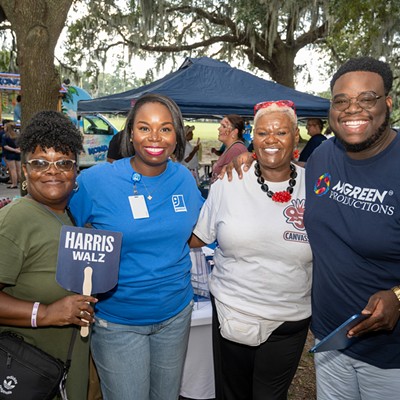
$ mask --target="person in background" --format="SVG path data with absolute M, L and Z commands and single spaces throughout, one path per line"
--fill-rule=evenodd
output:
M 124 134 L 123 130 L 121 130 L 113 136 L 109 144 L 108 148 L 107 157 L 107 161 L 111 163 L 116 160 L 123 158 L 121 146 L 121 141 Z
M 305 195 L 305 182 L 304 169 L 291 163 L 293 151 L 299 140 L 299 131 L 293 102 L 283 101 L 259 103 L 255 108 L 254 131 L 254 148 L 257 161 L 241 181 L 235 174 L 231 183 L 226 179 L 216 181 L 211 187 L 210 193 L 204 205 L 190 242 L 191 247 L 198 247 L 216 240 L 219 245 L 215 251 L 214 259 L 215 265 L 209 279 L 209 286 L 213 297 L 214 309 L 212 329 L 216 392 L 217 400 L 261 399 L 278 400 L 286 399 L 289 387 L 298 365 L 307 334 L 311 315 L 311 291 L 312 255 L 303 222 Z
M 190 142 L 193 138 L 193 131 L 195 130 L 195 126 L 190 126 L 186 125 L 185 128 L 185 135 L 186 139 L 184 159 L 182 161 L 182 165 L 186 166 L 191 172 L 195 178 L 198 185 L 199 183 L 199 173 L 198 175 L 199 165 L 198 154 L 201 145 L 199 137 L 195 146 L 193 146 Z
M 18 142 L 19 142 L 19 133 L 15 122 L 10 122 L 5 125 L 5 133 L 3 136 L 2 143 L 4 155 L 9 172 L 11 181 L 11 185 L 7 186 L 7 188 L 12 189 L 16 189 L 21 178 L 21 153 Z
M 307 161 L 312 152 L 324 141 L 328 139 L 322 134 L 324 122 L 320 119 L 316 118 L 311 118 L 307 120 L 306 128 L 308 134 L 310 138 L 300 154 L 299 161 L 303 166 Z
M 12 202 L 0 211 L 0 331 L 10 330 L 20 335 L 29 343 L 65 362 L 67 357 L 72 332 L 78 328 L 93 322 L 93 307 L 89 304 L 97 301 L 94 297 L 72 294 L 58 285 L 55 279 L 60 232 L 63 225 L 73 225 L 73 220 L 67 208 L 68 201 L 73 190 L 77 173 L 76 158 L 83 149 L 81 135 L 71 122 L 63 114 L 53 111 L 43 111 L 35 115 L 26 127 L 20 138 L 19 142 L 23 158 L 23 167 L 26 180 L 23 184 L 28 191 L 28 195 Z M 87 400 L 89 353 L 89 345 L 88 338 L 82 338 L 78 333 L 75 340 L 71 364 L 66 385 L 68 397 L 75 400 Z
M 4 121 L 3 121 L 0 126 L 0 162 L 2 165 L 3 161 L 4 154 L 3 145 L 3 138 L 5 134 L 4 125 L 5 125 Z M 5 164 L 5 159 L 4 162 Z M 10 182 L 11 184 L 11 181 Z
M 8 122 L 12 122 L 11 120 L 3 119 L 0 126 L 0 162 L 3 163 L 3 167 L 2 165 L 4 175 L 9 174 L 7 163 L 7 161 L 5 158 L 5 154 L 6 152 L 3 147 L 4 145 L 5 126 Z M 9 179 L 7 183 L 7 184 L 11 184 L 11 180 Z
M 17 95 L 16 99 L 16 103 L 14 107 L 13 113 L 13 117 L 15 122 L 20 122 L 21 120 L 21 105 L 22 97 L 21 95 Z
M 170 161 L 173 153 L 179 162 L 183 159 L 185 147 L 184 125 L 179 108 L 170 98 L 156 94 L 146 94 L 138 99 L 129 113 L 122 141 L 122 159 L 109 163 L 100 164 L 83 171 L 78 178 L 79 188 L 74 194 L 69 204 L 79 226 L 89 223 L 95 228 L 122 232 L 123 236 L 118 284 L 111 292 L 100 296 L 96 309 L 96 321 L 92 334 L 92 353 L 100 379 L 104 399 L 174 400 L 178 398 L 190 327 L 193 297 L 191 282 L 191 265 L 188 242 L 204 201 L 189 170 L 178 162 Z M 136 152 L 132 157 L 131 144 Z
M 227 147 L 223 144 L 222 144 L 219 149 L 213 148 L 215 147 L 211 148 L 211 153 L 217 155 L 218 157 L 221 156 L 226 148 Z
M 252 131 L 252 127 L 248 119 L 247 121 L 246 119 L 245 124 L 243 138 L 245 146 L 248 148 L 250 145 L 252 141 L 252 137 L 251 135 Z
M 247 149 L 243 142 L 243 137 L 244 123 L 243 118 L 235 114 L 231 114 L 224 117 L 221 121 L 218 130 L 218 140 L 224 144 L 226 148 L 217 161 L 213 166 L 211 182 L 215 182 L 224 165 L 228 164 L 235 157 L 242 153 L 247 152 Z

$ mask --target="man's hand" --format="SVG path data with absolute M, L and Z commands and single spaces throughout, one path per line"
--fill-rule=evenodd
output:
M 243 165 L 243 172 L 247 172 L 254 160 L 252 153 L 246 152 L 239 155 L 235 158 L 228 164 L 222 168 L 221 172 L 218 177 L 223 180 L 226 172 L 228 178 L 228 182 L 232 180 L 232 170 L 235 169 L 238 175 L 239 179 L 242 179 L 243 175 L 242 168 Z
M 393 330 L 400 316 L 400 303 L 396 296 L 392 290 L 386 290 L 384 291 L 380 291 L 371 296 L 366 306 L 362 312 L 364 314 L 371 314 L 371 316 L 354 327 L 348 332 L 348 336 L 360 336 L 368 332 L 383 330 Z

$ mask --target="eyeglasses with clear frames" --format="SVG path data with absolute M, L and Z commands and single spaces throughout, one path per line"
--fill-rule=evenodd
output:
M 56 169 L 62 172 L 67 172 L 71 171 L 76 163 L 76 161 L 74 160 L 69 159 L 65 159 L 54 161 L 49 161 L 41 159 L 33 159 L 26 162 L 32 169 L 33 170 L 37 172 L 45 172 L 52 166 L 50 165 L 54 165 Z
M 341 94 L 334 96 L 331 101 L 331 105 L 334 110 L 339 111 L 344 111 L 348 109 L 354 101 L 359 107 L 365 110 L 368 110 L 372 108 L 376 105 L 378 99 L 382 98 L 384 96 L 377 95 L 374 91 L 361 92 L 358 96 L 352 97 L 348 97 L 347 95 Z

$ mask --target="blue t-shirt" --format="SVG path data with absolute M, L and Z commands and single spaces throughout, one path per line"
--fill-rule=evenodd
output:
M 314 258 L 312 298 L 312 332 L 320 340 L 352 315 L 361 311 L 366 305 L 371 295 L 377 292 L 400 284 L 400 139 L 398 135 L 387 148 L 377 155 L 365 160 L 355 160 L 348 157 L 343 147 L 335 138 L 324 142 L 313 152 L 307 164 L 306 173 L 306 209 L 304 219 Z M 400 368 L 400 322 L 393 331 L 379 331 L 365 335 L 343 352 L 351 357 L 381 368 Z
M 128 198 L 134 194 L 133 170 L 128 157 L 111 163 L 106 163 L 95 166 L 83 171 L 78 178 L 79 188 L 70 201 L 71 210 L 79 227 L 89 222 L 95 228 L 122 232 L 123 236 L 118 284 L 114 289 L 107 293 L 99 296 L 100 301 L 96 306 L 96 315 L 114 323 L 129 325 L 146 325 L 161 322 L 174 316 L 186 307 L 193 297 L 190 272 L 191 264 L 187 242 L 196 223 L 203 201 L 194 179 L 189 170 L 178 163 L 168 162 L 166 170 L 160 176 L 142 178 L 136 185 L 137 193 L 144 196 L 149 213 L 149 218 L 134 219 Z M 152 200 L 146 199 L 150 193 Z

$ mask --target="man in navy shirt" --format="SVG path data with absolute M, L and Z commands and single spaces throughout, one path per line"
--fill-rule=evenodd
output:
M 390 127 L 389 120 L 393 102 L 389 94 L 392 87 L 393 76 L 388 64 L 368 57 L 350 60 L 337 70 L 331 81 L 332 100 L 328 123 L 335 135 L 334 139 L 326 141 L 314 151 L 307 162 L 306 175 L 306 202 L 304 222 L 313 252 L 312 331 L 319 341 L 354 314 L 361 313 L 371 315 L 349 331 L 348 336 L 356 338 L 348 349 L 322 352 L 315 355 L 317 378 L 318 400 L 383 400 L 400 397 L 400 185 L 400 136 Z
M 348 336 L 354 339 L 350 347 L 322 352 L 315 354 L 318 400 L 385 400 L 399 397 L 400 389 L 400 148 L 400 135 L 390 127 L 390 115 L 393 103 L 390 94 L 394 77 L 388 64 L 369 57 L 363 57 L 350 60 L 340 67 L 331 80 L 332 97 L 328 123 L 336 137 L 323 143 L 310 155 L 306 169 L 306 198 L 304 222 L 313 254 L 312 321 L 311 328 L 317 340 L 321 340 L 351 316 L 360 313 L 370 316 L 349 330 Z M 247 155 L 236 162 L 250 165 L 251 157 Z

